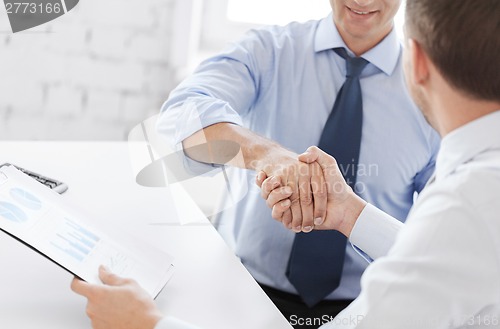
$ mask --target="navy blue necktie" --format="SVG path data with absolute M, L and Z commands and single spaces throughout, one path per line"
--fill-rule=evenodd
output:
M 344 235 L 336 231 L 313 231 L 309 233 L 298 233 L 294 240 L 286 274 L 289 280 L 299 293 L 303 300 L 311 308 L 339 286 L 344 262 L 347 240 Z M 359 75 L 368 62 L 362 58 L 350 58 L 344 48 L 338 48 L 334 51 L 346 60 L 346 79 L 337 96 L 332 110 L 326 123 L 319 142 L 318 147 L 333 156 L 336 160 L 348 184 L 354 189 L 360 148 L 362 125 L 362 102 Z

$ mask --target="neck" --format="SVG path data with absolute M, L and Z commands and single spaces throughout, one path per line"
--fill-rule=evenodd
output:
M 334 22 L 341 37 L 348 48 L 358 57 L 365 53 L 376 46 L 378 44 L 392 31 L 393 25 L 388 26 L 384 32 L 377 35 L 367 35 L 359 36 L 351 34 L 344 30 L 335 22 Z
M 458 91 L 446 85 L 448 88 L 442 88 L 441 94 L 439 96 L 439 91 L 435 94 L 438 94 L 434 100 L 433 113 L 434 111 L 435 125 L 436 129 L 442 137 L 470 122 L 492 113 L 500 110 L 500 102 L 475 99 Z

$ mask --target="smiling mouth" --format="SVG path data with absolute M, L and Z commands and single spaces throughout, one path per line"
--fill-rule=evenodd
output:
M 358 15 L 367 15 L 375 13 L 377 11 L 362 11 L 356 10 L 352 8 L 346 6 L 348 9 L 349 10 L 354 13 Z

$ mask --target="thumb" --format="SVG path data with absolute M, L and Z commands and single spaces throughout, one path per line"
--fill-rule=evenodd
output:
M 311 163 L 315 161 L 324 169 L 336 166 L 336 160 L 331 156 L 317 147 L 316 146 L 312 146 L 307 149 L 305 153 L 299 155 L 299 160 L 307 163 Z
M 320 149 L 315 146 L 311 146 L 303 153 L 298 156 L 299 161 L 301 161 L 307 163 L 311 163 L 316 161 L 318 157 L 319 154 L 320 153 L 316 151 Z
M 99 277 L 102 282 L 107 285 L 114 286 L 121 285 L 125 283 L 125 279 L 122 278 L 114 274 L 105 266 L 101 265 L 99 268 Z

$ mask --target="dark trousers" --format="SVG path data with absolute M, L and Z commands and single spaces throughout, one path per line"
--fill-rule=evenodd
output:
M 316 329 L 320 326 L 330 321 L 339 313 L 350 304 L 353 300 L 325 300 L 310 308 L 304 303 L 298 295 L 290 294 L 261 284 L 260 286 L 289 322 L 295 329 Z

